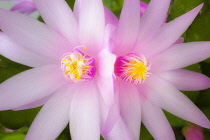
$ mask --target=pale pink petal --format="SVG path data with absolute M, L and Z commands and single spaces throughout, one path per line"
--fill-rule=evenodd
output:
M 126 129 L 128 127 L 127 133 L 124 135 L 126 135 L 133 139 L 134 138 L 135 139 L 139 137 L 140 128 L 141 120 L 141 111 L 139 102 L 139 98 L 137 94 L 137 89 L 134 87 L 131 88 L 131 91 L 125 92 L 122 90 L 124 89 L 123 85 L 119 85 L 120 81 L 117 81 L 120 79 L 117 79 L 116 84 L 117 84 L 116 89 L 116 93 L 118 93 L 114 95 L 114 101 L 108 109 L 101 108 L 103 115 L 102 117 L 104 121 L 105 120 L 102 125 L 103 125 L 101 132 L 102 135 L 105 136 L 109 135 L 110 131 L 111 131 L 114 129 L 115 125 L 119 125 L 118 122 L 119 119 L 123 119 L 123 125 L 126 125 Z M 114 133 L 116 133 L 119 131 L 124 131 L 125 129 L 125 128 L 120 128 L 123 126 L 118 126 L 115 131 L 118 131 Z M 134 110 L 128 110 L 128 106 L 132 108 Z M 133 94 L 126 98 L 128 93 Z M 126 85 L 125 84 L 126 87 L 130 89 L 130 87 Z M 131 101 L 133 101 L 134 105 L 132 104 L 131 106 Z M 118 100 L 118 98 L 120 100 L 120 104 Z M 104 116 L 108 116 L 105 118 L 104 120 Z M 122 95 L 122 93 L 123 91 L 124 95 Z M 122 125 L 121 123 L 120 121 L 120 125 Z M 105 109 L 105 114 L 104 112 Z M 122 116 L 119 115 L 121 114 Z
M 1 1 L 12 1 L 18 3 L 18 2 L 29 1 L 33 1 L 31 0 L 0 0 Z
M 138 41 L 140 41 L 148 37 L 149 36 L 153 35 L 163 23 L 167 14 L 168 10 L 171 0 L 151 0 L 151 1 L 148 6 L 146 10 L 141 18 L 140 27 L 141 25 L 140 29 Z
M 159 75 L 163 78 L 168 81 L 174 86 L 178 89 L 181 90 L 190 91 L 203 90 L 209 88 L 210 88 L 210 78 L 202 74 L 186 70 L 182 69 L 178 69 L 180 70 L 176 70 L 160 73 Z
M 106 103 L 104 101 L 103 97 L 99 94 L 100 111 L 100 115 L 101 123 L 100 121 L 101 129 L 101 135 L 105 136 L 106 135 L 110 132 L 116 123 L 120 116 L 119 111 L 119 104 L 117 100 L 115 100 L 119 98 L 117 97 L 116 96 L 114 102 L 112 102 L 111 106 L 106 105 Z M 117 95 L 116 93 L 115 95 Z
M 140 15 L 142 16 L 145 12 L 145 11 L 148 6 L 149 5 L 141 1 L 140 2 Z
M 37 10 L 36 7 L 32 1 L 25 1 L 21 2 L 17 4 L 11 8 L 11 11 L 17 11 L 21 13 L 29 15 L 30 14 Z
M 51 97 L 52 96 L 55 94 L 51 94 L 41 99 L 34 102 L 30 103 L 26 105 L 24 105 L 20 107 L 13 109 L 11 110 L 23 110 L 27 109 L 34 108 L 44 105 Z M 66 91 L 72 94 L 68 94 L 70 95 L 74 95 L 71 93 L 73 93 L 77 87 L 77 85 L 75 84 L 73 85 L 69 85 L 62 87 L 62 89 L 60 89 L 56 92 L 59 92 L 59 95 L 62 90 L 63 88 L 64 90 L 67 89 L 70 91 Z
M 145 126 L 152 135 L 153 136 L 155 140 L 175 140 L 175 137 L 172 129 L 169 123 L 162 110 L 157 106 L 153 104 L 146 100 L 142 100 L 142 121 Z
M 115 48 L 114 52 L 118 54 L 118 55 L 123 54 L 127 52 L 131 49 L 135 42 L 136 41 L 139 29 L 140 19 L 140 1 L 138 0 L 124 0 L 124 3 L 119 22 L 118 26 L 116 30 L 116 34 L 114 39 L 115 43 Z
M 154 75 L 153 76 L 145 82 L 144 89 L 149 99 L 157 105 L 164 109 L 165 110 L 183 119 L 199 125 L 206 128 L 210 128 L 210 124 L 208 120 L 204 114 L 194 105 L 192 101 L 187 98 L 184 94 L 180 92 L 168 82 Z
M 102 109 L 104 110 L 103 113 L 102 120 L 103 118 L 102 122 L 103 121 L 101 129 L 101 134 L 103 135 L 107 135 L 109 132 L 110 134 L 110 132 L 116 124 L 116 123 L 120 117 L 120 111 L 119 104 L 116 97 L 114 97 L 114 99 L 113 103 L 109 106 L 106 105 L 107 108 L 106 109 Z
M 99 88 L 103 93 L 100 94 L 104 94 L 101 100 L 101 102 L 104 102 L 103 107 L 104 105 L 103 110 L 104 110 L 102 114 L 104 115 L 102 116 L 101 116 L 103 120 L 101 123 L 101 134 L 103 134 L 105 135 L 110 132 L 119 117 L 119 107 L 118 103 L 114 102 L 116 101 L 116 97 L 113 95 L 114 91 L 114 89 L 113 85 L 114 85 L 113 80 L 113 78 L 111 79 L 100 78 L 101 83 L 99 82 L 98 81 L 98 86 Z M 102 80 L 108 80 L 103 82 Z M 112 85 L 109 83 L 113 83 Z M 107 94 L 107 95 L 105 94 L 106 92 Z
M 101 133 L 106 134 L 110 132 L 110 131 L 113 127 L 117 119 L 118 119 L 119 113 L 118 103 L 115 102 L 115 99 L 117 99 L 114 94 L 115 90 L 115 81 L 116 77 L 113 75 L 114 71 L 114 65 L 116 58 L 116 56 L 110 52 L 107 46 L 109 46 L 109 37 L 110 31 L 109 27 L 112 28 L 112 24 L 111 26 L 110 24 L 106 26 L 106 29 L 104 37 L 104 49 L 99 53 L 97 57 L 98 63 L 97 70 L 98 68 L 98 75 L 96 78 L 97 84 L 98 86 L 102 97 L 101 98 L 102 102 L 104 102 L 104 106 L 109 109 L 103 109 L 105 113 L 103 113 L 102 119 L 103 121 L 102 122 L 103 126 L 101 128 Z
M 73 44 L 71 45 L 78 45 L 78 24 L 76 19 L 71 9 L 68 5 L 65 0 L 34 0 L 35 4 L 36 4 L 37 8 L 45 22 L 45 23 L 49 25 L 64 36 L 65 37 Z M 77 46 L 72 46 L 75 47 Z
M 104 7 L 105 21 L 105 25 L 110 24 L 114 25 L 115 26 L 119 25 L 118 24 L 118 20 L 116 16 L 112 13 L 113 12 L 108 9 L 109 8 Z
M 56 94 L 51 97 L 49 101 L 45 104 L 39 113 L 36 117 L 29 130 L 26 136 L 25 140 L 53 140 L 57 138 L 62 131 L 67 125 L 69 121 L 69 114 L 71 101 L 72 95 L 72 90 L 70 86 L 68 87 L 66 87 L 61 90 L 59 90 Z
M 20 107 L 12 109 L 13 110 L 23 110 L 27 109 L 34 108 L 44 105 L 49 99 L 49 97 L 50 99 L 52 95 L 49 95 L 45 97 L 34 102 L 30 103 L 26 105 L 24 105 Z
M 184 32 L 189 26 L 192 22 L 199 12 L 203 5 L 204 4 L 201 4 L 189 12 L 183 15 L 164 25 L 160 28 L 158 32 L 154 35 L 152 39 L 138 43 L 136 47 L 133 51 L 136 52 L 143 54 L 148 58 L 166 49 L 172 45 Z
M 62 76 L 62 72 L 58 66 L 42 66 L 44 67 L 35 68 L 26 71 L 14 76 L 11 78 L 7 80 L 0 85 L 0 110 L 5 110 L 17 108 L 22 106 L 33 102 L 43 98 L 53 93 L 54 92 L 63 85 L 64 85 L 66 81 L 64 79 Z
M 177 41 L 172 44 L 179 44 L 184 42 L 184 38 L 182 37 L 180 37 Z
M 114 65 L 116 58 L 116 56 L 115 55 L 110 53 L 108 49 L 106 49 L 108 48 L 104 49 L 99 53 L 97 58 L 98 62 L 98 66 L 97 68 L 98 72 L 99 76 L 98 74 L 96 81 L 97 79 L 97 84 L 98 86 L 104 101 L 105 101 L 106 105 L 108 105 L 108 106 L 113 102 L 114 86 L 114 81 L 115 79 L 113 77 L 114 69 Z
M 52 63 L 51 64 L 55 63 L 54 61 L 49 58 L 45 56 L 43 56 L 29 50 L 18 45 L 7 36 L 3 33 L 0 33 L 0 54 L 14 61 L 28 66 L 35 67 L 36 67 L 40 66 Z
M 75 93 L 73 97 L 70 112 L 70 128 L 71 136 L 73 140 L 99 140 L 100 138 L 100 120 L 98 96 L 99 92 L 96 86 L 94 81 L 86 83 L 83 83 Z
M 140 135 L 141 117 L 141 113 L 140 98 L 138 94 L 138 90 L 136 86 L 132 84 L 126 83 L 125 82 L 121 80 L 119 87 L 120 91 L 119 93 L 120 107 L 120 113 L 128 129 L 129 134 L 130 133 L 133 140 L 138 140 Z
M 109 8 L 104 7 L 105 21 L 105 25 L 110 24 L 111 24 L 115 26 L 117 26 L 118 22 L 118 21 L 117 17 L 113 14 L 113 12 L 108 9 Z M 80 9 L 82 4 L 81 5 L 82 1 L 83 0 L 76 0 L 74 6 L 74 14 L 77 19 L 79 18 Z
M 83 0 L 80 2 L 79 17 L 79 33 L 81 44 L 86 45 L 91 54 L 93 53 L 94 54 L 101 49 L 102 45 L 104 30 L 105 26 L 105 22 L 104 9 L 103 4 L 101 0 Z
M 73 12 L 77 20 L 79 20 L 80 8 L 81 10 L 82 2 L 84 0 L 75 0 L 74 6 L 73 9 L 74 7 Z
M 113 14 L 113 12 L 108 9 L 109 8 L 104 7 L 105 24 L 105 25 L 110 24 L 115 25 L 113 26 L 117 26 L 118 22 L 118 21 L 117 17 Z M 82 4 L 82 0 L 76 0 L 74 6 L 74 11 L 73 11 L 75 16 L 77 19 L 77 20 L 79 19 L 79 15 L 81 10 L 80 11 Z
M 128 129 L 125 124 L 122 118 L 119 118 L 118 120 L 109 134 L 105 135 L 102 136 L 107 140 L 132 140 L 132 138 L 130 134 L 129 133 Z
M 191 43 L 186 43 L 178 44 L 174 46 L 171 46 L 170 48 L 163 52 L 157 55 L 150 59 L 150 61 L 152 64 L 151 71 L 154 72 L 159 72 L 177 69 L 185 67 L 192 64 L 197 63 L 210 57 L 210 43 L 208 42 L 193 42 Z
M 13 40 L 19 45 L 35 52 L 39 53 L 39 54 L 47 56 L 54 60 L 56 60 L 56 59 L 60 61 L 61 56 L 68 50 L 69 44 L 57 33 L 44 24 L 28 16 L 15 12 L 8 11 L 6 10 L 0 9 L 0 29 L 2 29 L 5 34 Z
M 115 32 L 116 26 L 115 26 L 111 24 L 107 24 L 104 31 L 103 44 L 103 49 L 106 49 L 107 48 L 112 54 L 114 49 L 115 49 L 115 45 L 113 45 L 113 37 Z

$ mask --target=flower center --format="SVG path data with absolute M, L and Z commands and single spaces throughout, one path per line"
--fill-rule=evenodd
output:
M 80 50 L 76 49 L 71 53 L 65 53 L 61 61 L 61 68 L 64 73 L 64 75 L 68 82 L 73 83 L 84 82 L 92 80 L 95 74 L 95 59 L 87 55 L 82 53 Z
M 115 74 L 121 78 L 124 81 L 135 84 L 140 84 L 144 83 L 144 82 L 150 74 L 149 72 L 150 68 L 151 65 L 148 65 L 146 59 L 143 55 L 139 56 L 137 54 L 131 53 L 126 55 L 118 57 L 115 63 Z

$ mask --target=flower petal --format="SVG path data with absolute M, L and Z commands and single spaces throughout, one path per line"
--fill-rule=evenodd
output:
M 177 69 L 199 62 L 208 58 L 209 58 L 210 54 L 210 42 L 194 42 L 190 43 L 186 43 L 178 44 L 174 46 L 171 46 L 170 48 L 154 57 L 150 59 L 151 64 L 152 62 L 151 72 L 160 72 Z M 160 66 L 161 64 L 161 68 Z
M 103 137 L 107 140 L 131 140 L 132 138 L 128 132 L 129 132 L 122 118 L 119 118 L 119 119 L 114 126 L 110 133 L 106 135 L 103 135 Z
M 34 12 L 35 10 L 36 12 L 36 7 L 32 1 L 25 1 L 21 2 L 17 4 L 11 8 L 11 11 L 17 11 L 21 13 L 29 15 L 30 14 Z
M 145 12 L 146 8 L 147 10 L 148 4 L 144 3 L 145 2 L 140 1 L 140 15 L 142 16 Z
M 41 99 L 34 102 L 30 103 L 26 105 L 24 105 L 20 107 L 12 109 L 13 110 L 23 110 L 27 109 L 34 108 L 44 105 L 49 99 L 51 96 L 50 94 L 49 96 L 47 96 Z
M 118 24 L 118 18 L 112 13 L 113 12 L 108 9 L 109 8 L 104 7 L 105 21 L 105 25 L 110 24 L 111 24 L 115 26 Z M 78 21 L 81 6 L 82 4 L 81 5 L 82 0 L 76 0 L 74 6 L 74 11 L 73 11 L 75 16 L 77 19 Z
M 1 84 L 0 87 L 1 94 L 0 95 L 0 110 L 6 110 L 20 107 L 21 106 L 28 104 L 43 98 L 51 94 L 63 85 L 65 84 L 65 81 L 62 76 L 62 72 L 60 71 L 59 67 L 55 66 L 45 66 L 41 67 L 28 70 L 12 77 Z
M 148 101 L 146 100 L 142 100 L 142 121 L 145 126 L 148 130 L 153 136 L 155 140 L 175 140 L 175 136 L 172 129 L 163 112 L 158 106 L 156 106 Z
M 157 105 L 169 112 L 183 119 L 199 125 L 206 128 L 210 128 L 210 124 L 208 120 L 204 114 L 194 105 L 192 101 L 188 99 L 185 95 L 180 92 L 168 82 L 154 75 L 153 76 L 145 82 L 145 89 L 144 89 L 147 94 L 148 98 L 152 101 Z
M 105 136 L 106 135 L 110 132 L 115 125 L 117 121 L 120 117 L 119 108 L 119 104 L 118 100 L 115 99 L 118 99 L 116 95 L 118 94 L 115 94 L 116 98 L 115 96 L 114 99 L 111 105 L 108 106 L 104 101 L 103 97 L 101 96 L 99 96 L 100 109 L 101 125 L 101 135 Z
M 0 0 L 1 1 L 10 1 L 17 2 L 15 3 L 26 1 L 24 0 Z
M 204 4 L 201 4 L 189 12 L 183 15 L 164 25 L 163 25 L 153 37 L 152 39 L 138 43 L 135 49 L 134 48 L 134 52 L 139 52 L 145 55 L 147 59 L 162 51 L 166 49 L 172 45 L 184 32 L 187 29 L 194 19 L 199 12 L 203 5 Z
M 182 69 L 178 69 L 180 70 L 176 70 L 160 73 L 159 75 L 163 78 L 168 81 L 174 86 L 178 89 L 181 90 L 190 91 L 203 90 L 209 88 L 210 88 L 210 78 L 202 74 L 186 70 Z
M 1 41 L 0 48 L 0 54 L 14 61 L 28 66 L 35 67 L 41 66 L 44 65 L 51 63 L 56 63 L 49 58 L 41 55 L 40 55 L 25 48 L 21 47 L 14 42 L 7 36 L 3 33 L 0 33 L 0 43 Z
M 82 85 L 75 93 L 73 97 L 70 112 L 70 130 L 72 139 L 77 140 L 96 140 L 100 139 L 100 116 L 99 111 L 98 92 L 99 92 L 96 86 L 94 81 L 87 83 Z M 91 130 L 90 128 L 91 125 Z
M 180 44 L 184 42 L 184 38 L 182 37 L 180 37 L 177 41 L 172 44 Z
M 42 55 L 47 56 L 54 60 L 58 59 L 60 64 L 60 57 L 69 49 L 66 47 L 69 47 L 69 43 L 65 41 L 65 39 L 60 37 L 62 36 L 55 32 L 43 23 L 40 22 L 28 16 L 15 12 L 8 11 L 6 10 L 0 9 L 0 29 L 2 29 L 4 33 L 19 45 L 22 46 Z
M 69 120 L 69 115 L 71 99 L 72 95 L 71 94 L 71 87 L 69 88 L 66 87 L 61 90 L 59 90 L 56 94 L 51 97 L 49 101 L 45 104 L 35 119 L 30 128 L 25 139 L 26 140 L 53 140 L 57 138 L 62 131 L 67 125 Z
M 121 14 L 118 26 L 116 30 L 116 38 L 114 39 L 115 41 L 115 47 L 116 45 L 114 52 L 118 54 L 118 55 L 123 54 L 127 52 L 131 49 L 135 42 L 136 41 L 139 29 L 140 19 L 140 1 L 138 0 L 124 0 L 124 4 Z
M 120 113 L 131 135 L 133 140 L 135 140 L 139 139 L 140 130 L 141 122 L 141 111 L 140 100 L 136 86 L 128 83 L 126 83 L 121 80 L 120 85 L 120 91 L 119 95 L 120 105 Z
M 141 18 L 140 27 L 141 25 L 140 29 L 138 41 L 141 41 L 152 34 L 154 34 L 163 23 L 167 15 L 168 10 L 171 0 L 151 0 L 151 1 L 148 6 L 146 10 Z
M 90 53 L 92 53 L 100 50 L 102 46 L 103 37 L 105 25 L 105 21 L 104 10 L 103 4 L 101 0 L 77 0 L 80 5 L 79 14 L 79 32 L 80 40 L 82 44 L 87 46 Z M 79 2 L 80 1 L 82 2 Z
M 76 19 L 79 20 L 80 8 L 81 10 L 82 2 L 84 0 L 75 0 L 74 6 L 73 9 L 74 7 L 73 12 L 74 14 Z
M 109 109 L 103 109 L 105 113 L 103 113 L 103 117 L 102 122 L 103 124 L 101 128 L 101 134 L 105 134 L 104 135 L 110 132 L 117 120 L 119 115 L 119 111 L 118 102 L 116 104 L 115 100 L 117 99 L 114 94 L 116 89 L 115 82 L 116 78 L 114 74 L 113 76 L 114 70 L 114 65 L 116 58 L 116 56 L 110 52 L 107 46 L 109 46 L 109 39 L 110 31 L 112 27 L 110 24 L 106 26 L 106 28 L 104 38 L 104 49 L 99 53 L 97 57 L 98 63 L 98 68 L 97 66 L 98 71 L 98 75 L 96 78 L 97 84 L 101 93 L 102 102 L 105 104 L 100 106 L 104 106 Z
M 68 5 L 65 0 L 34 0 L 35 4 L 36 4 L 37 8 L 45 22 L 53 28 L 60 33 L 65 37 L 74 45 L 78 45 L 78 24 L 76 19 L 73 13 Z
M 105 21 L 105 25 L 110 24 L 115 25 L 113 26 L 117 26 L 118 22 L 118 20 L 116 16 L 112 13 L 113 12 L 108 9 L 109 8 L 104 7 Z
M 113 101 L 114 91 L 115 87 L 114 86 L 114 79 L 113 75 L 114 71 L 114 65 L 116 58 L 116 56 L 110 53 L 108 49 L 106 49 L 108 48 L 104 49 L 99 53 L 97 58 L 98 62 L 98 67 L 97 67 L 99 75 L 98 77 L 97 75 L 97 84 L 104 100 L 106 104 L 107 105 L 109 106 Z

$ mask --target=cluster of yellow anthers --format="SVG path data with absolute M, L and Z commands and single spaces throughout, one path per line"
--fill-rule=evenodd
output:
M 122 56 L 118 62 L 120 67 L 117 68 L 119 68 L 118 75 L 119 76 L 125 81 L 131 83 L 136 84 L 140 84 L 144 83 L 144 82 L 150 74 L 149 72 L 150 68 L 150 65 L 148 65 L 145 57 L 143 56 L 141 56 L 141 57 L 134 54 L 127 54 L 129 55 Z
M 73 82 L 74 83 L 79 82 L 83 82 L 92 79 L 93 71 L 93 67 L 94 59 L 89 57 L 88 55 L 85 55 L 78 50 L 75 50 L 75 51 L 71 53 L 65 54 L 62 60 L 61 61 L 61 66 L 65 76 L 69 82 Z

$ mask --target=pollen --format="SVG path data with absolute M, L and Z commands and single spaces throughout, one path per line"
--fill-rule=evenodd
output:
M 65 77 L 69 83 L 73 83 L 84 82 L 92 80 L 95 74 L 95 59 L 81 52 L 80 50 L 76 49 L 73 52 L 64 54 L 64 55 L 61 61 L 61 68 Z
M 142 55 L 140 56 L 136 54 L 130 53 L 131 54 L 126 54 L 128 55 L 118 57 L 115 64 L 115 74 L 120 77 L 123 81 L 135 84 L 143 84 L 144 82 L 150 74 L 149 72 L 150 68 L 151 65 L 148 65 L 148 64 L 145 57 Z

